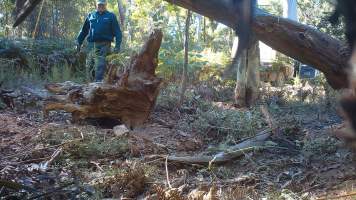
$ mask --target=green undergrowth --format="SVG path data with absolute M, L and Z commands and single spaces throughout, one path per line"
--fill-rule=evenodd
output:
M 85 77 L 85 55 L 76 53 L 74 43 L 66 40 L 31 40 L 29 39 L 25 40 L 19 39 L 13 40 L 2 38 L 0 38 L 0 50 L 7 49 L 14 49 L 16 56 L 12 58 L 0 58 L 0 81 L 3 82 L 5 87 L 17 87 L 22 85 L 31 83 L 31 84 L 51 82 L 59 82 L 68 81 L 83 82 Z
M 67 150 L 71 157 L 76 158 L 74 159 L 92 158 L 101 159 L 99 158 L 119 157 L 125 155 L 128 150 L 128 142 L 126 139 L 120 138 L 112 138 L 106 139 L 100 136 L 99 136 L 94 135 L 80 142 L 72 143 L 70 146 Z
M 128 139 L 125 137 L 115 137 L 112 133 L 108 133 L 104 130 L 98 129 L 92 126 L 76 127 L 65 126 L 63 127 L 54 126 L 46 128 L 42 132 L 41 141 L 42 141 L 51 145 L 62 145 L 64 148 L 66 158 L 75 159 L 96 159 L 125 156 L 129 150 L 128 143 Z
M 311 139 L 306 139 L 304 143 L 303 149 L 303 154 L 307 157 L 321 158 L 324 159 L 330 155 L 336 153 L 338 146 L 338 144 L 341 142 L 336 139 L 329 136 L 324 136 L 326 137 L 320 137 Z
M 181 107 L 177 107 L 177 103 L 179 98 L 179 86 L 171 85 L 163 89 L 158 99 L 156 110 L 166 109 L 167 110 L 177 110 L 181 113 L 176 128 L 186 132 L 197 133 L 211 140 L 228 138 L 232 142 L 242 138 L 249 137 L 254 135 L 263 129 L 267 128 L 260 111 L 258 107 L 247 110 L 229 109 L 222 108 L 214 105 L 213 102 L 206 100 L 192 91 L 192 90 L 186 91 L 185 100 Z

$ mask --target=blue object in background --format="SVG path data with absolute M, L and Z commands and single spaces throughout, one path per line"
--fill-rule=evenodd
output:
M 317 74 L 317 70 L 314 68 L 308 65 L 303 64 L 300 66 L 300 70 L 299 74 L 300 78 L 304 79 L 311 78 L 315 78 Z

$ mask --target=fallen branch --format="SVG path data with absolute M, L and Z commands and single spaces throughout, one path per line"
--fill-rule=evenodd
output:
M 99 171 L 103 172 L 104 171 L 103 168 L 99 165 L 100 164 L 94 161 L 91 161 L 89 162 L 97 167 L 98 170 L 99 168 Z
M 165 162 L 166 177 L 167 185 L 168 183 L 169 188 L 173 188 L 172 187 L 170 183 L 169 177 L 168 162 L 168 157 L 167 155 Z
M 220 164 L 225 163 L 234 159 L 238 157 L 242 156 L 246 153 L 251 151 L 255 149 L 256 147 L 263 146 L 264 142 L 272 135 L 269 131 L 264 131 L 252 138 L 247 139 L 234 146 L 230 148 L 226 151 L 222 152 L 219 153 L 214 156 L 206 156 L 202 155 L 194 156 L 168 156 L 168 161 L 181 163 L 186 164 L 198 164 L 205 165 Z
M 49 165 L 59 156 L 63 149 L 62 148 L 58 148 L 52 155 L 50 159 L 49 160 L 42 164 L 41 164 L 40 168 L 44 170 L 45 171 L 47 170 Z

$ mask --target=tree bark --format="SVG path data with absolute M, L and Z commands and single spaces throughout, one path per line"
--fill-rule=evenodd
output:
M 182 77 L 181 88 L 181 92 L 180 96 L 179 105 L 180 105 L 183 103 L 185 95 L 185 92 L 187 88 L 188 70 L 188 65 L 189 57 L 188 52 L 189 54 L 189 40 L 190 32 L 189 34 L 190 28 L 190 23 L 192 15 L 190 10 L 187 10 L 187 14 L 186 18 L 185 29 L 184 48 L 184 60 Z
M 237 75 L 236 79 L 235 98 L 235 102 L 237 107 L 248 107 L 254 104 L 258 98 L 258 92 L 260 79 L 259 76 L 259 68 L 260 64 L 259 45 L 258 41 L 255 37 L 251 37 L 251 40 L 247 50 L 246 49 L 239 59 L 237 63 Z
M 127 127 L 135 127 L 140 125 L 146 121 L 154 106 L 159 90 L 159 86 L 161 82 L 160 78 L 156 77 L 155 70 L 158 64 L 158 54 L 162 40 L 163 35 L 160 30 L 155 30 L 151 35 L 139 54 L 132 57 L 129 66 L 126 66 L 124 74 L 120 74 L 113 84 L 107 82 L 103 83 L 93 83 L 86 85 L 80 85 L 68 82 L 57 84 L 47 84 L 46 89 L 55 94 L 48 99 L 44 110 L 47 115 L 50 110 L 63 110 L 72 113 L 73 121 L 89 118 L 108 118 L 117 119 L 124 123 Z M 113 77 L 109 77 L 109 80 L 115 80 Z M 116 74 L 108 73 L 112 76 L 116 76 Z
M 125 17 L 125 10 L 123 5 L 122 0 L 117 0 L 118 10 L 119 12 L 120 22 L 121 27 L 124 31 Z
M 270 15 L 259 9 L 256 9 L 256 17 L 252 25 L 252 29 L 259 40 L 279 51 L 299 61 L 312 66 L 324 73 L 330 85 L 335 89 L 347 88 L 348 84 L 348 79 L 347 75 L 348 67 L 348 60 L 350 53 L 350 49 L 342 42 L 309 26 L 290 20 Z M 232 0 L 164 0 L 166 1 L 188 9 L 215 20 L 232 28 L 237 24 L 238 18 L 231 7 Z

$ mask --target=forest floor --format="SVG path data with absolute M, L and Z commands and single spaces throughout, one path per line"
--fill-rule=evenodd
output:
M 283 137 L 272 137 L 268 139 L 267 144 L 226 163 L 217 165 L 184 164 L 167 161 L 166 155 L 186 156 L 191 155 L 213 155 L 237 143 L 244 138 L 251 137 L 270 128 L 259 107 L 248 109 L 238 109 L 229 103 L 223 102 L 207 103 L 203 100 L 191 99 L 179 109 L 175 107 L 174 100 L 166 100 L 171 95 L 163 92 L 149 121 L 142 127 L 121 134 L 113 129 L 114 124 L 105 124 L 99 121 L 87 121 L 77 124 L 71 123 L 71 115 L 61 112 L 52 112 L 49 117 L 44 119 L 41 106 L 43 102 L 36 100 L 32 103 L 16 102 L 14 110 L 5 109 L 0 112 L 0 181 L 0 199 L 39 199 L 49 197 L 56 199 L 99 199 L 103 198 L 144 199 L 332 199 L 355 199 L 356 183 L 356 166 L 355 155 L 332 134 L 343 126 L 343 122 L 336 109 L 325 102 L 314 102 L 279 100 L 264 102 L 276 126 Z

